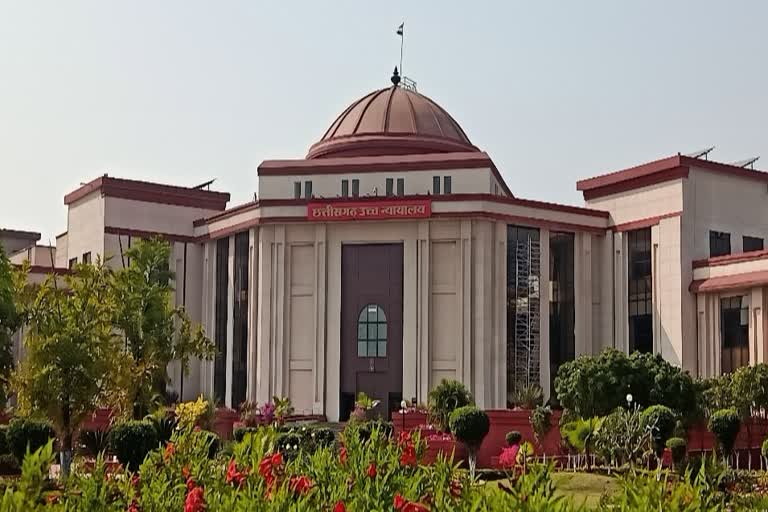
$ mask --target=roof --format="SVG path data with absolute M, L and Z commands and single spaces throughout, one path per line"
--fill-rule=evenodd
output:
M 41 237 L 41 233 L 36 232 L 21 230 L 8 229 L 0 228 L 0 238 L 8 238 L 23 239 L 37 242 Z
M 585 200 L 587 200 L 668 181 L 680 178 L 687 178 L 690 168 L 695 167 L 729 175 L 753 179 L 768 183 L 768 173 L 763 171 L 748 169 L 741 167 L 713 161 L 690 157 L 678 154 L 673 156 L 626 169 L 578 181 L 577 190 L 582 191 Z
M 701 293 L 730 290 L 760 286 L 768 284 L 768 270 L 757 270 L 759 271 L 748 272 L 739 274 L 720 276 L 696 280 L 692 281 L 689 290 L 694 293 Z
M 230 193 L 220 192 L 141 181 L 110 177 L 106 175 L 93 180 L 65 196 L 64 203 L 68 205 L 73 203 L 96 191 L 101 191 L 103 196 L 113 197 L 148 202 L 215 210 L 224 210 L 230 198 Z
M 448 112 L 428 97 L 406 88 L 394 85 L 387 88 L 376 90 L 355 101 L 338 116 L 319 141 L 310 148 L 307 159 L 350 156 L 479 151 L 470 141 L 463 129 Z

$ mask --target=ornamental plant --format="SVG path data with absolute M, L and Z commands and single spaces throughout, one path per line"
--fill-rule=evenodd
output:
M 733 408 L 719 410 L 713 413 L 708 422 L 708 428 L 715 436 L 720 453 L 725 460 L 731 453 L 741 426 L 741 421 L 738 412 Z
M 672 437 L 666 441 L 665 445 L 670 451 L 674 468 L 675 467 L 680 467 L 685 458 L 687 450 L 687 443 L 685 439 L 678 437 Z
M 508 446 L 518 445 L 522 439 L 522 434 L 518 431 L 510 431 L 504 436 Z
M 656 456 L 661 458 L 667 439 L 672 437 L 676 422 L 674 414 L 668 407 L 660 405 L 655 405 L 649 407 L 642 412 L 641 419 L 647 431 L 649 431 L 653 440 L 653 444 Z
M 450 429 L 459 441 L 461 441 L 467 447 L 469 455 L 469 463 L 471 477 L 474 481 L 477 454 L 484 438 L 488 434 L 490 427 L 490 422 L 487 414 L 479 408 L 472 406 L 465 406 L 452 411 L 450 418 Z
M 158 442 L 156 432 L 152 424 L 146 421 L 129 421 L 115 425 L 111 430 L 109 436 L 109 446 L 111 451 L 126 468 L 132 470 L 136 470 L 149 452 L 158 447 Z
M 449 380 L 443 379 L 440 384 L 429 392 L 428 403 L 430 420 L 443 432 L 450 432 L 450 415 L 457 409 L 466 406 L 474 404 L 473 398 L 465 386 L 461 383 L 455 380 Z
M 200 395 L 195 401 L 183 402 L 177 405 L 175 411 L 179 427 L 182 428 L 190 429 L 196 426 L 203 428 L 212 420 L 212 411 L 208 401 Z

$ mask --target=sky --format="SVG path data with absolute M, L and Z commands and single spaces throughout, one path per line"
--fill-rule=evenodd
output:
M 266 159 L 301 158 L 346 106 L 369 91 L 386 86 L 399 57 L 398 24 L 405 22 L 404 74 L 418 82 L 418 90 L 451 112 L 475 145 L 490 154 L 515 196 L 569 204 L 584 204 L 575 187 L 576 180 L 715 145 L 712 159 L 729 162 L 762 155 L 755 168 L 768 168 L 768 4 L 764 1 L 536 1 L 321 1 L 69 0 L 0 0 L 0 227 L 41 231 L 43 244 L 67 229 L 63 195 L 102 174 L 192 187 L 215 177 L 214 188 L 232 193 L 231 206 L 251 200 L 256 187 L 258 163 Z

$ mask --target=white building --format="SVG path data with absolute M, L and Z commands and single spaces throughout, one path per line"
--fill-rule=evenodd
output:
M 365 391 L 392 409 L 404 398 L 426 401 L 428 390 L 445 377 L 467 383 L 481 407 L 503 409 L 516 382 L 539 382 L 547 393 L 559 364 L 578 355 L 596 353 L 606 347 L 654 352 L 698 376 L 711 376 L 766 359 L 764 291 L 768 281 L 768 251 L 762 250 L 768 233 L 768 173 L 680 155 L 578 182 L 586 207 L 568 206 L 515 197 L 489 156 L 473 145 L 455 120 L 432 100 L 396 84 L 369 94 L 349 105 L 303 159 L 264 161 L 258 168 L 258 200 L 226 210 L 229 194 L 103 176 L 67 195 L 68 229 L 55 240 L 55 266 L 61 268 L 102 255 L 112 256 L 111 265 L 122 265 L 121 253 L 137 239 L 159 234 L 173 243 L 176 300 L 203 324 L 220 351 L 214 362 L 196 365 L 185 385 L 185 399 L 203 393 L 234 407 L 247 398 L 263 402 L 275 395 L 290 397 L 298 413 L 326 414 L 330 420 L 347 417 L 356 391 Z M 28 249 L 13 256 L 16 263 L 33 255 Z

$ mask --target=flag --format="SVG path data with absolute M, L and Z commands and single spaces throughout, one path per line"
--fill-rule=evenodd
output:
M 402 24 L 397 28 L 397 35 L 403 36 L 404 30 L 404 23 L 400 23 Z

